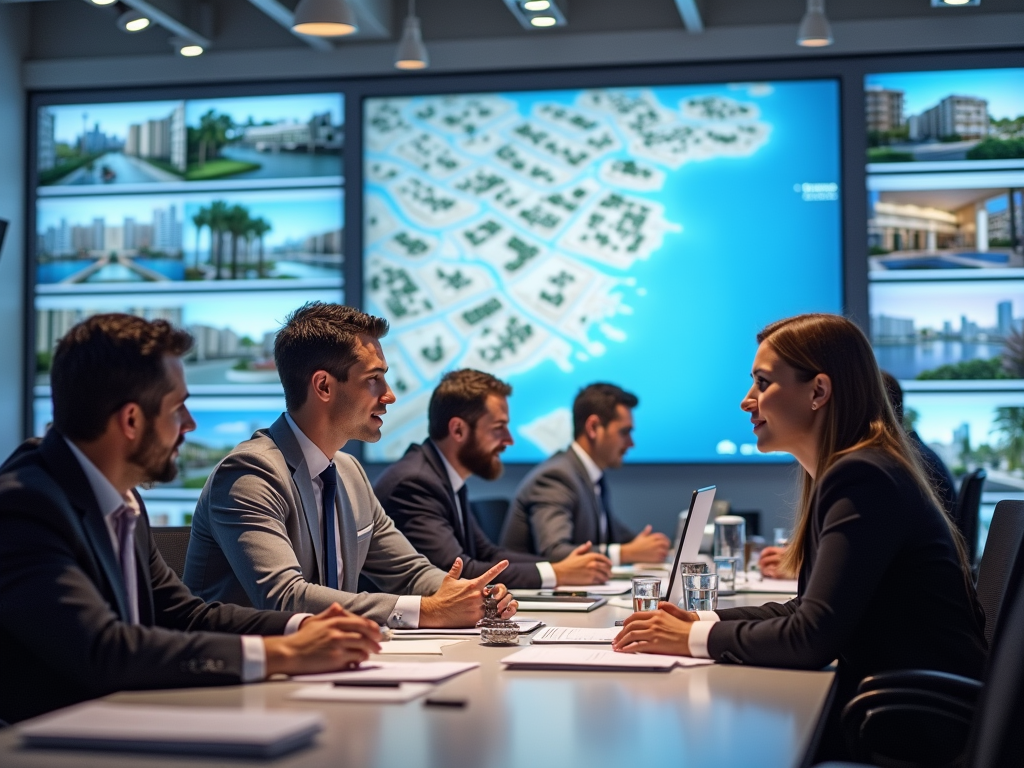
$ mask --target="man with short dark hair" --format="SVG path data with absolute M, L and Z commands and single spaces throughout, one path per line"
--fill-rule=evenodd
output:
M 662 562 L 668 554 L 669 540 L 663 533 L 652 532 L 650 524 L 636 536 L 611 514 L 605 474 L 608 469 L 621 467 L 625 453 L 633 446 L 632 434 L 633 426 L 632 409 L 638 405 L 638 397 L 612 384 L 594 383 L 580 390 L 573 404 L 574 441 L 568 450 L 559 452 L 530 472 L 520 484 L 504 527 L 501 542 L 503 546 L 516 551 L 529 552 L 553 559 L 567 556 L 576 546 L 589 541 L 598 542 L 600 552 L 606 553 L 613 565 L 641 562 Z
M 262 679 L 270 674 L 333 671 L 357 663 L 378 649 L 379 627 L 334 605 L 315 617 L 206 603 L 191 594 L 164 561 L 154 543 L 144 505 L 134 486 L 174 479 L 179 445 L 195 424 L 185 404 L 187 393 L 181 357 L 191 348 L 192 337 L 162 321 L 149 322 L 126 314 L 97 315 L 72 328 L 57 346 L 50 375 L 55 422 L 44 438 L 25 441 L 0 469 L 0 719 L 15 721 L 119 690 L 225 685 Z
M 466 481 L 472 474 L 489 481 L 499 478 L 503 469 L 500 454 L 513 442 L 509 427 L 508 399 L 513 388 L 492 375 L 468 368 L 446 374 L 432 394 L 428 410 L 428 440 L 410 446 L 403 458 L 393 464 L 378 479 L 374 490 L 384 509 L 417 550 L 440 568 L 460 557 L 467 577 L 482 574 L 503 558 L 511 563 L 495 580 L 511 588 L 532 588 L 603 583 L 610 575 L 611 562 L 585 542 L 556 563 L 548 562 L 541 556 L 501 549 L 488 539 L 469 508 Z
M 284 389 L 287 410 L 273 425 L 235 448 L 212 472 L 197 503 L 183 581 L 204 597 L 258 607 L 314 611 L 337 601 L 350 611 L 397 628 L 473 626 L 482 617 L 484 596 L 490 591 L 507 617 L 514 614 L 516 605 L 504 586 L 485 588 L 508 564 L 503 561 L 472 579 L 460 579 L 462 560 L 450 562 L 447 574 L 416 552 L 381 507 L 359 462 L 340 450 L 349 440 L 378 441 L 386 408 L 396 400 L 385 379 L 387 368 L 379 340 L 388 330 L 387 321 L 344 306 L 313 301 L 293 312 L 275 340 L 275 358 Z M 360 578 L 367 580 L 380 592 L 359 592 Z

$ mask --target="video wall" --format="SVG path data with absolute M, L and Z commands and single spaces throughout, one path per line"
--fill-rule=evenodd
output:
M 509 461 L 538 461 L 571 443 L 571 402 L 582 385 L 608 380 L 638 394 L 633 462 L 791 461 L 791 457 L 758 454 L 747 415 L 740 410 L 760 327 L 780 317 L 809 311 L 843 311 L 840 187 L 839 89 L 837 80 L 788 81 L 371 98 L 364 101 L 364 306 L 392 323 L 384 348 L 398 402 L 388 410 L 381 441 L 364 448 L 369 461 L 392 461 L 426 435 L 426 407 L 432 390 L 445 371 L 466 366 L 486 370 L 510 382 L 513 446 L 504 454 Z
M 880 366 L 899 378 L 906 393 L 907 424 L 933 447 L 957 476 L 982 466 L 988 471 L 987 492 L 1024 493 L 1024 135 L 1024 68 L 873 73 L 866 78 L 869 293 L 871 336 Z
M 272 353 L 275 333 L 290 312 L 308 300 L 343 301 L 344 215 L 342 156 L 344 144 L 343 99 L 337 92 L 218 99 L 50 105 L 38 109 L 34 259 L 34 432 L 42 435 L 52 417 L 49 395 L 50 364 L 56 343 L 72 325 L 98 312 L 125 312 L 152 319 L 162 318 L 189 330 L 197 341 L 184 366 L 198 427 L 183 444 L 179 477 L 170 484 L 147 491 L 147 503 L 159 524 L 180 524 L 187 520 L 209 471 L 233 446 L 274 421 L 283 409 L 283 396 Z

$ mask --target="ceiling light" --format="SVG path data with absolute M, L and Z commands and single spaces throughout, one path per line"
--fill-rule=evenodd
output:
M 91 3 L 98 6 L 105 6 L 110 5 L 118 1 L 116 0 L 90 0 Z
M 805 47 L 824 47 L 832 44 L 833 40 L 830 25 L 824 11 L 824 0 L 807 0 L 807 7 L 806 12 L 801 22 L 798 35 L 798 44 Z
M 355 15 L 345 0 L 301 0 L 295 10 L 291 29 L 297 33 L 321 37 L 332 37 L 352 34 L 358 31 Z
M 200 46 L 195 44 L 191 44 L 180 47 L 178 52 L 181 56 L 188 57 L 194 57 L 204 54 L 204 49 Z
M 931 7 L 952 7 L 975 6 L 980 6 L 982 0 L 931 0 Z
M 134 10 L 129 10 L 120 15 L 117 20 L 117 24 L 123 31 L 131 33 L 139 32 L 150 26 L 151 20 L 143 14 Z
M 423 42 L 421 33 L 420 22 L 415 13 L 415 0 L 410 0 L 407 19 L 405 19 L 403 35 L 397 50 L 394 66 L 399 69 L 406 70 L 419 70 L 429 67 L 429 58 L 427 50 Z
M 557 25 L 557 20 L 551 16 L 537 16 L 530 19 L 531 24 L 536 27 L 549 27 Z
M 525 11 L 536 12 L 545 11 L 549 9 L 551 4 L 550 4 L 549 0 L 528 0 L 522 4 Z

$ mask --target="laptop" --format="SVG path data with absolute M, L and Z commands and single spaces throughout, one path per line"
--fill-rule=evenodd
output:
M 716 491 L 715 485 L 693 491 L 688 513 L 679 533 L 677 546 L 667 593 L 663 599 L 677 605 L 683 599 L 682 576 L 678 564 L 696 561 L 707 522 L 709 518 Z

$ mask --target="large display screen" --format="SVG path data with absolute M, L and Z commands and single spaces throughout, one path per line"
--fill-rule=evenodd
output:
M 288 314 L 308 300 L 343 301 L 343 108 L 341 94 L 316 93 L 193 100 L 46 105 L 37 111 L 35 242 L 33 268 L 35 323 L 35 432 L 40 435 L 50 422 L 49 377 L 53 348 L 72 325 L 98 312 L 123 312 L 167 320 L 192 332 L 196 344 L 184 362 L 198 428 L 184 442 L 178 479 L 144 492 L 160 523 L 184 523 L 208 473 L 230 448 L 271 423 L 283 410 L 282 390 L 273 359 L 273 338 Z
M 747 389 L 757 330 L 775 319 L 808 311 L 842 312 L 838 84 L 832 80 L 799 81 L 377 98 L 364 101 L 364 306 L 392 323 L 384 347 L 398 401 L 389 411 L 381 443 L 366 446 L 369 460 L 389 461 L 426 435 L 426 404 L 442 373 L 464 366 L 487 370 L 514 385 L 511 407 L 515 443 L 506 459 L 535 462 L 568 445 L 571 439 L 571 403 L 579 388 L 594 381 L 612 381 L 640 396 L 631 462 L 780 461 L 790 457 L 760 455 L 739 402 Z

